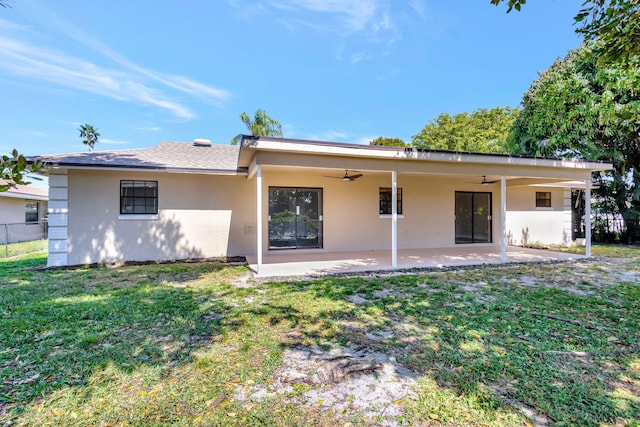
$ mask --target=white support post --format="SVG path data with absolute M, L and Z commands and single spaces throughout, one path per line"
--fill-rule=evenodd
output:
M 393 170 L 392 173 L 392 238 L 392 267 L 397 269 L 398 263 L 398 259 L 397 254 L 398 250 L 397 245 L 397 221 L 398 217 L 397 210 L 397 171 Z
M 584 194 L 585 200 L 585 253 L 587 257 L 591 257 L 591 193 L 591 177 L 585 180 L 585 190 Z
M 256 254 L 257 258 L 256 273 L 259 274 L 262 268 L 263 258 L 263 219 L 262 210 L 263 206 L 262 201 L 262 174 L 261 165 L 257 165 L 256 170 L 256 210 L 257 214 L 256 219 L 256 238 L 257 250 Z
M 502 175 L 501 180 L 501 261 L 506 262 L 507 260 L 507 241 L 506 218 L 507 213 L 506 204 L 506 193 L 507 189 L 506 184 L 506 177 Z

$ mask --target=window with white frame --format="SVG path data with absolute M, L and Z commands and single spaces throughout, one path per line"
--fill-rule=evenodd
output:
M 536 207 L 545 207 L 543 208 L 551 207 L 551 192 L 536 192 Z
M 122 180 L 120 183 L 120 214 L 158 214 L 158 181 L 129 180 Z
M 39 222 L 39 203 L 36 201 L 25 201 L 25 222 L 28 223 Z
M 379 215 L 392 215 L 392 188 L 384 187 L 380 187 L 379 192 Z M 397 211 L 398 215 L 403 214 L 403 205 L 402 188 L 397 188 Z

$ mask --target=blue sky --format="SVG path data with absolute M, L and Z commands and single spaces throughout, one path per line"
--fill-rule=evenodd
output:
M 251 115 L 260 108 L 282 123 L 285 137 L 363 143 L 379 136 L 399 137 L 408 142 L 429 121 L 444 112 L 453 114 L 484 107 L 517 106 L 536 75 L 580 43 L 572 22 L 583 0 L 532 0 L 519 12 L 505 13 L 505 6 L 495 7 L 487 0 L 222 0 L 208 1 L 120 0 L 8 0 L 12 8 L 0 8 L 0 154 L 15 148 L 28 155 L 85 151 L 76 129 L 85 122 L 96 126 L 102 135 L 96 150 L 150 147 L 162 141 L 187 141 L 204 137 L 226 145 L 233 136 L 246 130 L 237 116 L 244 111 Z

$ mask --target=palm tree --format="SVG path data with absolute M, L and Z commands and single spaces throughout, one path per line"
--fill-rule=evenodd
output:
M 250 135 L 254 136 L 283 137 L 281 124 L 277 121 L 269 116 L 262 108 L 256 111 L 253 121 L 244 111 L 240 116 L 241 121 L 243 122 L 249 131 Z M 231 145 L 237 145 L 242 140 L 243 134 L 237 134 L 231 141 Z
M 100 134 L 97 129 L 92 126 L 93 125 L 85 124 L 79 127 L 78 129 L 80 133 L 80 137 L 83 143 L 88 146 L 90 152 L 93 150 L 94 146 L 98 141 Z

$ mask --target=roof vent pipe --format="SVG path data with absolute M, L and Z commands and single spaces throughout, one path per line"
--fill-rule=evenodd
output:
M 193 140 L 193 144 L 194 146 L 207 147 L 212 145 L 211 141 L 208 139 L 204 139 L 198 138 Z

